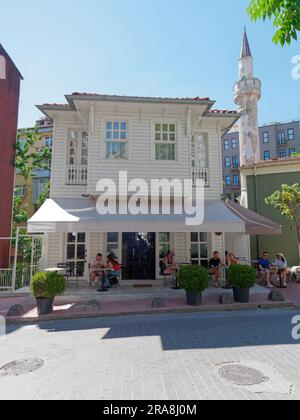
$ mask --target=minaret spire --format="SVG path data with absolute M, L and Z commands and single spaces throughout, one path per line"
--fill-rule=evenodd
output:
M 246 57 L 252 57 L 251 51 L 249 43 L 247 34 L 246 27 L 244 27 L 244 34 L 242 47 L 240 59 L 242 59 Z
M 258 103 L 261 97 L 261 84 L 260 80 L 254 77 L 253 59 L 246 30 L 245 28 L 244 33 L 240 60 L 239 61 L 239 81 L 235 83 L 234 92 L 234 98 L 235 102 L 238 106 L 239 111 L 242 115 L 240 121 L 240 162 L 241 166 L 250 163 L 256 163 L 261 160 L 260 141 L 259 137 L 258 118 Z M 248 203 L 247 185 L 246 178 L 241 173 L 241 185 L 242 191 L 241 204 L 246 207 Z

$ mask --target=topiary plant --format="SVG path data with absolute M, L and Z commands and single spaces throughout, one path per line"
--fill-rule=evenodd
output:
M 231 265 L 228 270 L 228 274 L 229 284 L 231 287 L 247 289 L 247 288 L 251 288 L 255 285 L 256 281 L 256 270 L 250 266 L 244 265 Z
M 201 266 L 197 265 L 187 265 L 181 267 L 179 271 L 179 281 L 180 287 L 184 289 L 188 292 L 195 293 L 201 293 L 208 288 L 209 284 L 209 274 L 207 269 Z
M 31 286 L 31 290 L 35 298 L 40 299 L 50 299 L 63 294 L 66 288 L 65 278 L 61 275 L 56 273 L 49 273 L 41 272 L 33 275 Z

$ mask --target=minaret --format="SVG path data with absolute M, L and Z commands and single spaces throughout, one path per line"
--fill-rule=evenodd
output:
M 260 80 L 254 77 L 253 64 L 253 60 L 246 31 L 246 28 L 244 32 L 243 42 L 239 64 L 239 80 L 234 87 L 234 99 L 242 116 L 240 120 L 240 165 L 242 166 L 248 163 L 258 163 L 261 159 L 258 120 L 258 103 L 261 97 L 261 84 Z M 244 207 L 248 207 L 247 186 L 246 178 L 241 170 L 241 189 L 242 187 L 241 203 Z

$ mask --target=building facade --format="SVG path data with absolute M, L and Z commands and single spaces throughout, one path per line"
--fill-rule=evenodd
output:
M 14 146 L 16 142 L 16 138 L 18 118 L 19 101 L 21 74 L 0 43 L 0 171 L 2 180 L 6 180 L 0 183 L 0 238 L 11 238 L 14 181 L 14 167 L 15 153 Z M 10 245 L 10 241 L 0 240 L 0 268 L 7 268 L 9 264 Z
M 155 280 L 160 278 L 160 262 L 168 249 L 174 250 L 177 262 L 189 262 L 206 265 L 213 251 L 217 250 L 224 256 L 227 245 L 242 257 L 250 259 L 250 244 L 244 221 L 231 212 L 222 200 L 221 137 L 240 117 L 236 112 L 211 110 L 214 102 L 206 98 L 180 99 L 143 98 L 79 94 L 67 95 L 68 105 L 44 105 L 39 108 L 54 121 L 54 135 L 51 180 L 51 197 L 28 223 L 29 232 L 44 233 L 47 238 L 44 254 L 44 265 L 53 266 L 61 262 L 75 263 L 82 278 L 88 278 L 88 263 L 100 251 L 103 255 L 113 251 L 124 266 L 123 281 Z M 110 179 L 119 184 L 119 172 L 127 172 L 128 181 L 142 178 L 150 186 L 152 179 L 185 180 L 202 181 L 205 185 L 205 215 L 203 223 L 193 227 L 187 226 L 181 216 L 169 215 L 146 216 L 142 213 L 135 215 L 99 215 L 96 202 L 99 195 L 99 180 Z M 134 194 L 120 192 L 118 200 L 129 200 Z M 139 200 L 148 200 L 148 195 L 140 193 Z M 157 201 L 163 199 L 159 194 Z
M 44 234 L 43 265 L 52 267 L 60 263 L 67 263 L 75 267 L 78 275 L 87 281 L 89 275 L 89 263 L 99 252 L 104 255 L 114 252 L 123 267 L 123 282 L 159 281 L 162 277 L 161 262 L 168 250 L 174 251 L 177 263 L 191 263 L 208 267 L 208 262 L 214 251 L 218 251 L 224 260 L 227 249 L 246 261 L 250 261 L 250 235 L 259 232 L 278 234 L 280 226 L 234 203 L 228 203 L 223 200 L 222 138 L 242 116 L 242 127 L 246 128 L 252 119 L 247 120 L 242 112 L 213 109 L 215 102 L 207 98 L 173 98 L 131 97 L 78 93 L 66 96 L 67 104 L 47 104 L 37 107 L 54 122 L 54 135 L 51 178 L 51 197 L 28 222 L 28 232 Z M 187 220 L 186 212 L 199 190 L 204 191 L 200 196 L 202 214 Z M 240 69 L 248 69 L 243 60 L 249 61 L 248 56 L 241 59 Z M 181 187 L 186 183 L 190 187 L 186 190 Z M 189 204 L 183 211 L 182 202 Z
M 292 121 L 284 123 L 277 123 L 267 124 L 259 128 L 259 137 L 261 153 L 260 160 L 263 161 L 278 159 L 284 159 L 300 153 L 300 121 Z M 224 196 L 236 197 L 240 196 L 241 189 L 240 184 L 240 140 L 239 131 L 234 130 L 227 133 L 222 137 L 223 161 Z
M 241 169 L 247 179 L 248 197 L 249 208 L 268 218 L 273 220 L 283 226 L 282 235 L 278 236 L 253 236 L 251 239 L 251 253 L 253 259 L 257 259 L 263 252 L 268 251 L 273 261 L 279 252 L 284 253 L 290 266 L 299 266 L 298 240 L 296 232 L 292 231 L 288 220 L 280 215 L 280 213 L 265 203 L 265 198 L 273 194 L 275 191 L 280 190 L 283 184 L 292 185 L 300 181 L 300 157 L 285 158 L 275 161 L 263 161 L 254 165 L 252 164 L 246 165 Z

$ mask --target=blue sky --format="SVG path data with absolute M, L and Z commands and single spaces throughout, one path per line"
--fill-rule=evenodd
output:
M 153 96 L 208 96 L 217 101 L 217 108 L 235 109 L 232 97 L 232 87 L 237 77 L 238 61 L 241 45 L 243 26 L 247 25 L 248 33 L 255 62 L 255 74 L 263 81 L 263 96 L 260 105 L 260 123 L 265 123 L 299 118 L 300 100 L 300 82 L 291 77 L 292 57 L 300 54 L 300 42 L 283 49 L 272 44 L 273 29 L 271 23 L 251 23 L 245 11 L 250 0 L 220 0 L 212 2 L 201 0 L 54 0 L 47 2 L 32 0 L 1 0 L 1 12 L 0 41 L 15 61 L 25 79 L 22 86 L 19 122 L 20 127 L 31 126 L 40 115 L 33 105 L 47 102 L 64 102 L 64 94 L 75 92 L 87 92 Z

